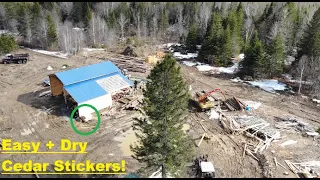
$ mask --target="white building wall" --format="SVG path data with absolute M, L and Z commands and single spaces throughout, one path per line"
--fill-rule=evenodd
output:
M 93 106 L 99 111 L 112 105 L 112 97 L 110 93 L 107 94 L 94 99 L 89 100 L 85 102 L 78 104 L 78 106 L 82 104 L 88 104 Z M 80 117 L 83 116 L 87 119 L 85 120 L 91 120 L 92 118 L 92 113 L 95 113 L 94 109 L 93 109 L 89 107 L 85 106 L 78 109 L 79 111 L 79 115 Z

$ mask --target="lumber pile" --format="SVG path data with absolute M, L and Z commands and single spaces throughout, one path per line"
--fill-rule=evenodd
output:
M 136 72 L 145 73 L 147 69 L 147 66 L 144 59 L 140 58 L 127 56 L 121 55 L 114 55 L 110 57 L 99 57 L 99 59 L 105 60 L 109 60 L 121 69 L 125 69 L 131 72 Z
M 239 100 L 235 97 L 231 98 L 230 98 L 224 101 L 224 105 L 231 111 L 236 111 L 241 110 L 245 108 L 245 105 Z

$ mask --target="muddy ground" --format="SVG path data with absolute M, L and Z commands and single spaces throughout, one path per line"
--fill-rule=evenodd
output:
M 63 71 L 62 67 L 65 63 L 72 68 L 94 63 L 101 62 L 100 58 L 106 57 L 103 52 L 76 55 L 68 59 L 61 59 L 24 50 L 19 50 L 15 53 L 27 52 L 31 55 L 29 63 L 23 65 L 13 64 L 8 65 L 0 64 L 0 139 L 10 138 L 17 141 L 26 141 L 41 142 L 40 151 L 47 151 L 45 144 L 51 140 L 58 146 L 61 139 L 69 139 L 73 141 L 88 142 L 87 154 L 67 154 L 63 155 L 47 154 L 31 154 L 15 155 L 1 154 L 0 161 L 10 159 L 16 162 L 25 162 L 30 159 L 35 161 L 52 163 L 57 159 L 82 161 L 87 159 L 93 162 L 118 162 L 125 159 L 127 172 L 135 172 L 141 165 L 132 158 L 129 145 L 136 140 L 130 127 L 134 116 L 140 116 L 136 111 L 125 111 L 126 115 L 119 118 L 102 116 L 100 129 L 95 134 L 88 136 L 81 136 L 75 133 L 70 126 L 68 113 L 63 107 L 63 98 L 45 97 L 39 97 L 40 93 L 51 89 L 42 85 L 42 81 L 51 73 Z M 262 106 L 254 112 L 273 124 L 275 117 L 281 117 L 290 116 L 299 117 L 316 127 L 320 127 L 319 118 L 319 112 L 320 108 L 308 101 L 293 96 L 271 94 L 259 89 L 242 84 L 234 83 L 227 79 L 211 77 L 199 72 L 194 67 L 181 66 L 183 76 L 192 88 L 191 95 L 200 90 L 209 90 L 219 87 L 226 92 L 227 97 L 235 96 L 242 100 L 249 100 L 262 102 Z M 207 141 L 203 141 L 200 147 L 196 147 L 196 153 L 201 154 L 208 154 L 216 169 L 218 177 L 263 177 L 262 167 L 250 156 L 242 156 L 244 142 L 249 140 L 243 136 L 227 135 L 215 121 L 211 120 L 203 113 L 198 113 L 198 117 L 195 113 L 191 112 L 188 121 L 190 128 L 188 132 L 195 139 L 201 136 L 204 132 L 198 121 L 202 121 L 203 125 L 207 128 L 212 138 Z M 283 139 L 273 143 L 264 153 L 269 161 L 271 171 L 274 177 L 296 177 L 293 173 L 280 167 L 274 167 L 273 157 L 277 157 L 278 162 L 286 166 L 283 160 L 289 159 L 295 162 L 315 160 L 320 160 L 319 140 L 314 140 L 297 133 L 281 132 Z M 297 140 L 298 144 L 282 147 L 278 145 L 289 139 Z M 148 74 L 130 73 L 136 77 L 146 77 Z M 34 177 L 31 175 L 7 175 L 11 177 Z M 58 175 L 41 175 L 41 177 L 62 177 Z M 49 65 L 53 67 L 52 71 L 46 70 Z M 283 172 L 289 172 L 289 175 L 284 175 Z

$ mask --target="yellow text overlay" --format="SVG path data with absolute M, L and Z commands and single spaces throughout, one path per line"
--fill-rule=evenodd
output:
M 84 162 L 77 162 L 74 160 L 62 161 L 64 160 L 56 160 L 53 165 L 54 165 L 54 171 L 57 173 L 61 173 L 61 174 L 70 172 L 75 173 L 84 173 L 89 172 L 87 173 L 98 172 L 110 172 L 114 174 L 120 174 L 125 173 L 125 160 L 123 160 L 119 163 L 94 163 L 89 160 L 87 160 Z M 34 171 L 40 173 L 48 172 L 49 163 L 42 163 L 34 162 L 30 160 L 24 163 L 14 163 L 10 160 L 4 160 L 1 165 L 3 172 L 1 172 L 2 174 L 11 173 L 23 173 L 30 172 Z

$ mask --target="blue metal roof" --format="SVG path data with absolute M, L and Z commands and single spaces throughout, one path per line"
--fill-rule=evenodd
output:
M 73 69 L 61 72 L 55 73 L 56 76 L 60 79 L 64 86 L 65 86 L 85 81 L 103 76 L 114 73 L 118 72 L 122 74 L 119 68 L 109 61 L 104 61 L 106 62 L 103 62 L 91 65 Z

